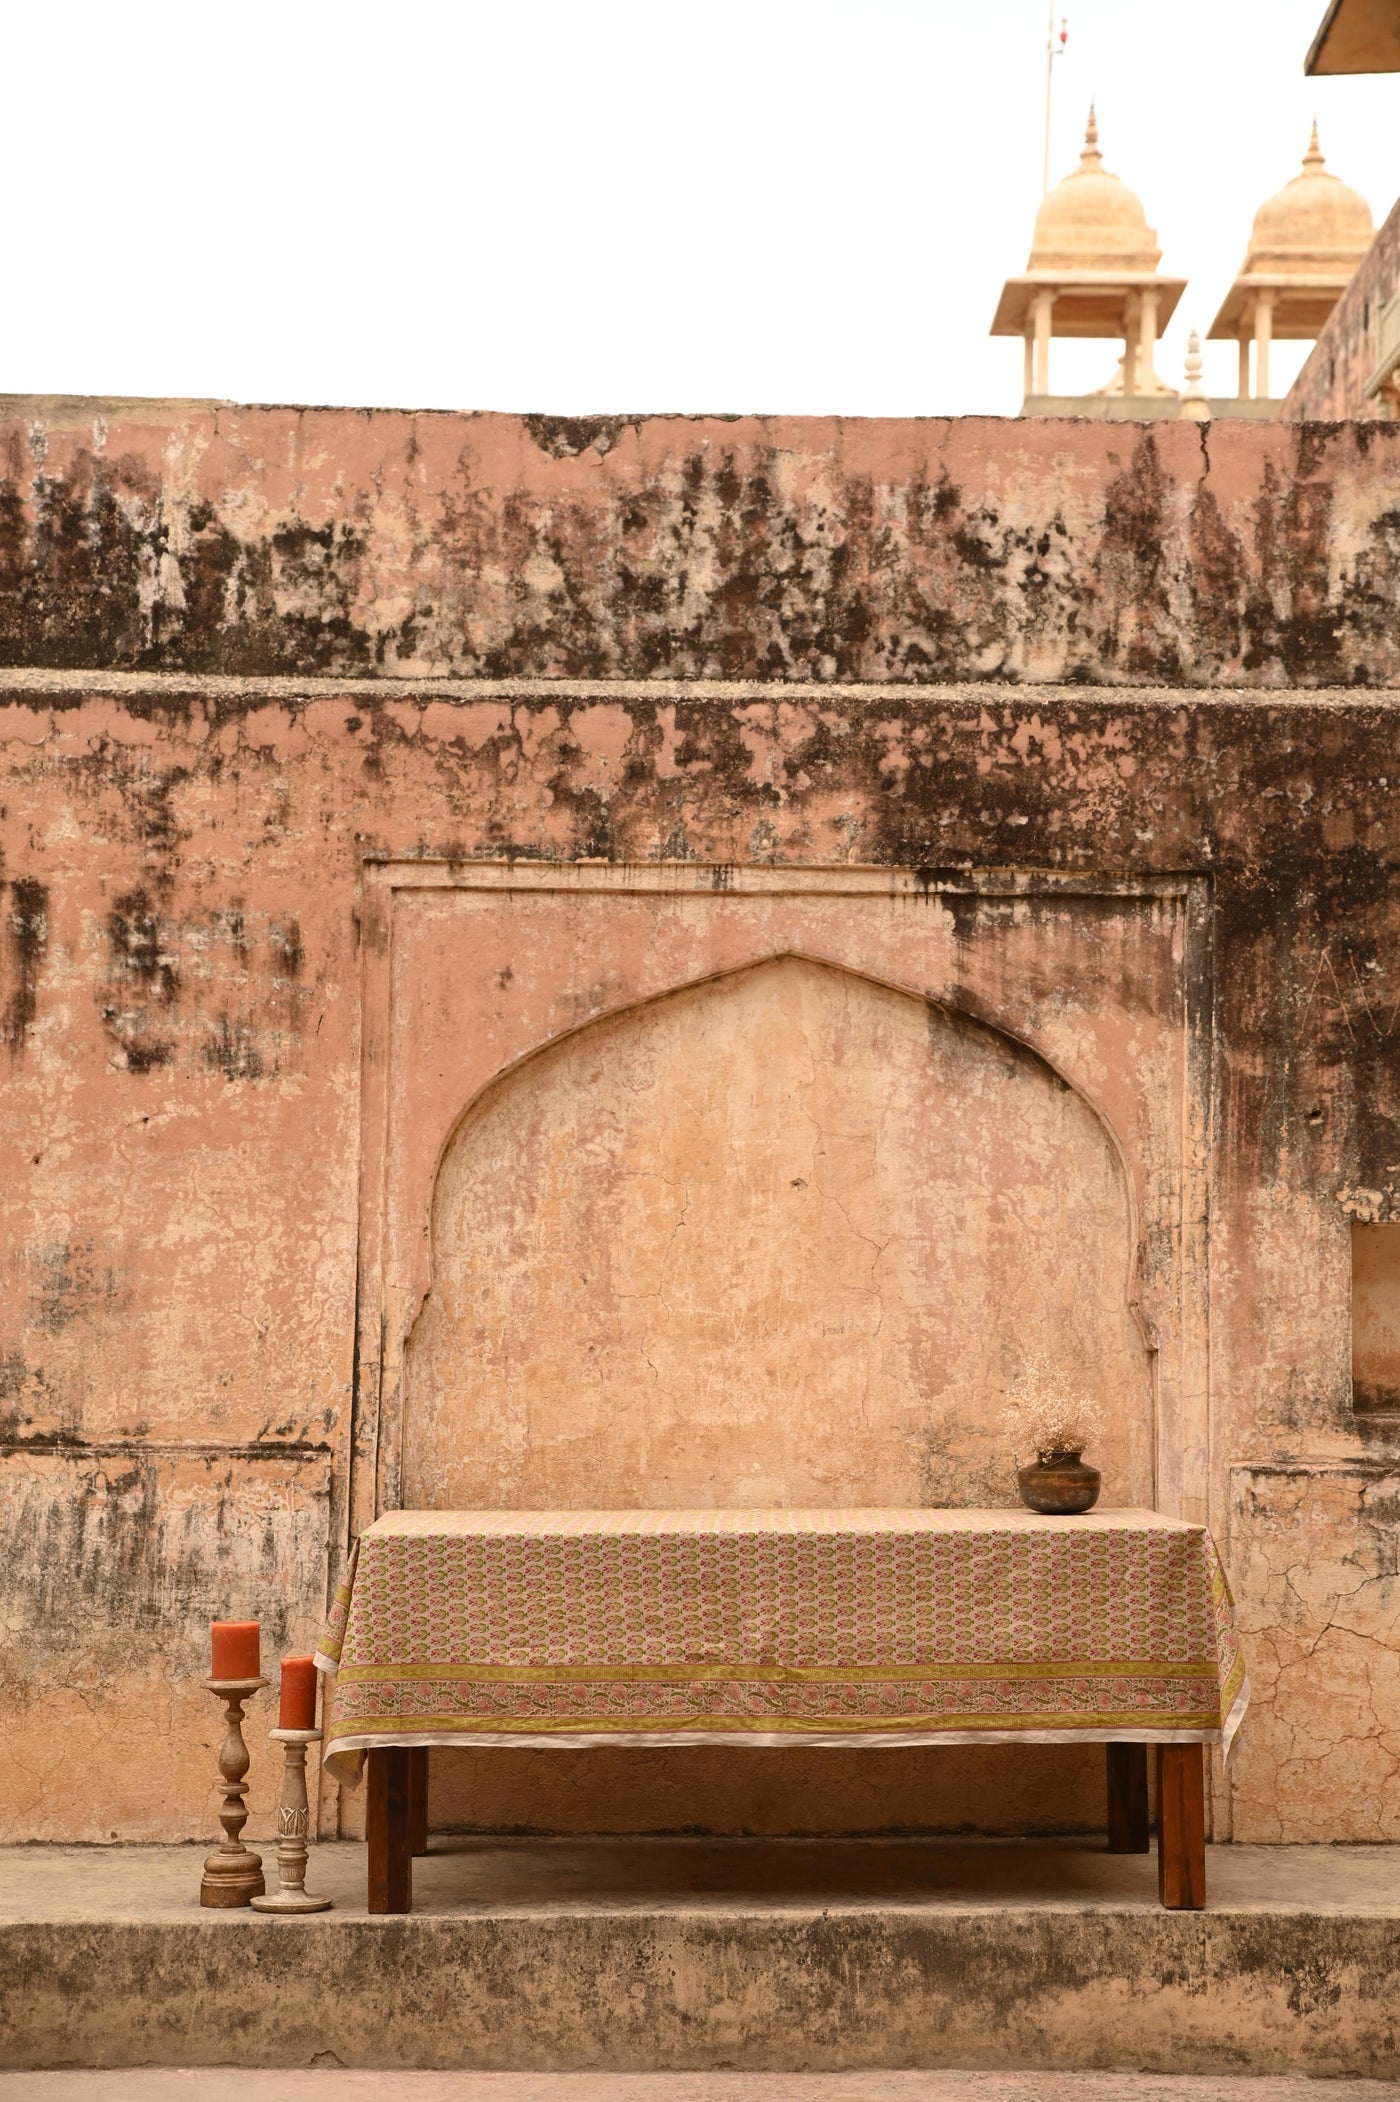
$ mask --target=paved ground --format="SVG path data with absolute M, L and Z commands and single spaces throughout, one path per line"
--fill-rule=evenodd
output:
M 1378 2081 L 1142 2076 L 1115 2074 L 960 2074 L 955 2072 L 785 2075 L 703 2074 L 660 2075 L 346 2072 L 329 2070 L 304 2072 L 250 2072 L 235 2070 L 0 2074 L 0 2102 L 464 2102 L 1396 2102 L 1397 2087 Z
M 648 1912 L 742 1907 L 776 1912 L 818 1905 L 829 1911 L 870 1906 L 1094 1911 L 1107 1907 L 1157 1914 L 1155 1857 L 1109 1855 L 1101 1844 L 920 1840 L 766 1841 L 687 1839 L 435 1840 L 433 1854 L 414 1864 L 415 1913 L 425 1917 L 636 1910 Z M 0 1922 L 212 1921 L 267 1933 L 270 1922 L 250 1911 L 201 1916 L 196 1899 L 205 1846 L 0 1848 Z M 1400 1917 L 1399 1848 L 1380 1846 L 1216 1846 L 1208 1849 L 1208 1894 L 1212 1910 Z M 364 1915 L 365 1848 L 335 1841 L 313 1849 L 307 1887 L 334 1898 L 333 1920 Z M 272 1843 L 262 1841 L 265 1860 L 273 1866 Z

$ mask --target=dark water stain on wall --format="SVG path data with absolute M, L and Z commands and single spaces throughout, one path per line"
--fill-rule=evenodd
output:
M 201 1056 L 207 1069 L 221 1074 L 227 1081 L 263 1079 L 267 1069 L 253 1030 L 247 1020 L 235 1020 L 225 1013 L 221 1015 L 213 1032 L 206 1037 L 201 1047 Z
M 9 909 L 6 918 L 11 986 L 0 1029 L 13 1058 L 22 1050 L 37 1013 L 39 977 L 49 942 L 48 890 L 35 879 L 21 878 L 10 883 Z
M 225 1452 L 143 1446 L 100 1448 L 75 1444 L 65 1451 L 22 1448 L 0 1456 L 6 1507 L 14 1521 L 7 1585 L 7 1615 L 16 1690 L 34 1666 L 52 1655 L 110 1645 L 113 1670 L 125 1664 L 133 1634 L 157 1645 L 166 1667 L 199 1668 L 210 1619 L 245 1610 L 264 1621 L 264 1644 L 276 1645 L 323 1608 L 330 1460 L 323 1447 L 297 1444 Z
M 22 1251 L 22 1264 L 28 1276 L 29 1319 L 43 1333 L 58 1336 L 84 1316 L 100 1317 L 128 1299 L 124 1275 L 116 1263 L 103 1257 L 90 1238 L 66 1237 L 32 1245 Z
M 180 996 L 180 973 L 173 942 L 146 888 L 140 885 L 115 899 L 107 920 L 109 962 L 105 981 L 98 994 L 104 1026 L 128 1070 L 139 1075 L 171 1063 L 175 1043 L 165 1021 Z

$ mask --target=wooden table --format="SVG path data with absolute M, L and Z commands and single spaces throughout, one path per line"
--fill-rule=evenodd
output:
M 426 1850 L 427 1749 L 461 1744 L 574 1748 L 607 1744 L 877 1745 L 1091 1741 L 1106 1744 L 1109 1846 L 1116 1851 L 1148 1851 L 1147 1747 L 1157 1747 L 1160 1901 L 1171 1908 L 1205 1904 L 1204 1745 L 1230 1743 L 1249 1696 L 1224 1570 L 1207 1530 L 1135 1508 L 1056 1519 L 1017 1510 L 392 1511 L 360 1535 L 317 1656 L 336 1679 L 327 1702 L 326 1769 L 352 1787 L 368 1762 L 369 1910 L 410 1911 L 413 1856 Z

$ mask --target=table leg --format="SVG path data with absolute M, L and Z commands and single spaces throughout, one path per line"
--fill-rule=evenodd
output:
M 429 1748 L 423 1746 L 411 1748 L 409 1752 L 410 1831 L 409 1842 L 412 1856 L 425 1856 L 428 1851 L 428 1775 Z
M 1206 1903 L 1205 1868 L 1204 1768 L 1203 1749 L 1198 1743 L 1158 1746 L 1159 1894 L 1162 1906 L 1172 1909 L 1203 1909 Z
M 367 1908 L 370 1913 L 408 1914 L 412 1909 L 412 1853 L 410 1843 L 410 1750 L 399 1747 L 372 1749 L 367 1754 L 366 1832 L 368 1844 L 368 1887 Z
M 1107 1766 L 1108 1845 L 1111 1852 L 1119 1854 L 1150 1852 L 1147 1746 L 1143 1744 L 1110 1744 L 1106 1746 Z

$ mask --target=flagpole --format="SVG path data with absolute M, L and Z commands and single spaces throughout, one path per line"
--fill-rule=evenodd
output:
M 1058 41 L 1055 35 L 1055 0 L 1049 0 L 1049 11 L 1047 25 L 1047 57 L 1042 195 L 1048 195 L 1049 187 L 1053 71 L 1054 57 L 1063 54 L 1067 40 L 1067 21 L 1062 16 Z
M 1053 61 L 1055 53 L 1054 34 L 1055 0 L 1049 0 L 1046 55 L 1047 59 L 1046 78 L 1042 196 L 1049 194 L 1050 142 L 1053 71 Z

